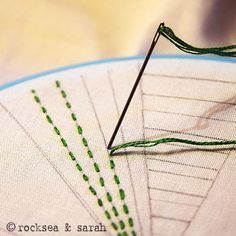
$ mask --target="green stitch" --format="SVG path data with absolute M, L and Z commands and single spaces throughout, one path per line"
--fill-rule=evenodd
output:
M 98 199 L 98 204 L 101 208 L 103 205 L 103 203 L 101 199 Z
M 97 194 L 95 189 L 91 186 L 89 186 L 89 189 L 92 194 L 95 195 Z
M 94 166 L 94 168 L 96 172 L 100 172 L 100 170 L 99 166 L 95 161 Z
M 135 231 L 133 231 L 131 232 L 132 236 L 136 236 L 137 235 Z
M 61 90 L 61 95 L 62 93 L 63 98 L 66 98 L 66 94 L 64 90 Z
M 70 151 L 69 154 L 72 160 L 74 161 L 76 159 L 73 153 Z
M 77 119 L 75 114 L 73 113 L 72 112 L 71 116 L 74 121 L 78 120 Z
M 66 102 L 66 104 L 67 108 L 71 108 L 71 104 L 68 102 Z
M 112 226 L 114 230 L 118 230 L 118 226 L 113 222 L 112 221 L 111 226 Z
M 130 218 L 129 217 L 128 222 L 131 227 L 133 227 L 134 223 L 133 225 L 133 220 L 134 219 Z
M 120 183 L 119 177 L 116 175 L 114 175 L 114 179 L 116 184 L 119 185 Z
M 117 236 L 122 236 L 122 234 L 120 233 L 118 233 Z
M 92 157 L 93 159 L 93 154 L 90 149 L 89 151 L 88 149 L 87 153 L 91 159 Z
M 112 210 L 115 216 L 118 216 L 119 214 L 115 206 L 114 207 L 113 205 Z
M 99 180 L 101 186 L 103 187 L 105 184 L 103 177 L 100 177 Z
M 52 124 L 53 122 L 50 116 L 48 115 L 46 115 L 46 118 L 49 123 Z
M 55 81 L 56 85 L 56 87 L 60 88 L 58 87 L 60 87 L 60 82 L 59 81 Z
M 128 234 L 125 230 L 123 233 L 123 236 L 128 236 Z
M 123 206 L 123 210 L 125 214 L 128 214 L 129 212 L 128 206 L 125 204 Z
M 111 158 L 110 163 L 110 168 L 113 169 L 115 168 L 115 164 L 113 160 Z
M 83 174 L 83 176 L 82 176 L 85 181 L 89 181 L 89 177 L 87 175 Z
M 68 146 L 66 140 L 63 138 L 61 138 L 61 141 L 64 147 L 67 147 Z
M 123 230 L 125 228 L 125 224 L 124 221 L 120 220 L 119 223 L 121 229 Z
M 107 211 L 105 211 L 105 217 L 106 215 L 107 219 L 111 219 L 111 216 L 109 212 Z
M 39 97 L 35 95 L 34 98 L 37 103 L 40 103 L 40 101 Z
M 86 147 L 88 146 L 87 140 L 84 138 L 82 138 L 83 145 Z
M 76 166 L 79 171 L 82 171 L 82 168 L 77 162 Z
M 57 135 L 60 135 L 60 133 L 59 129 L 55 126 L 54 125 L 54 130 Z
M 81 135 L 83 132 L 82 128 L 80 128 L 82 127 L 78 125 L 77 128 L 79 134 Z
M 34 95 L 35 91 L 33 88 L 31 91 Z
M 119 192 L 121 200 L 124 200 L 125 198 L 125 193 L 123 189 L 119 189 Z
M 47 111 L 45 107 L 41 107 L 43 113 L 46 113 Z
M 108 201 L 111 202 L 112 202 L 112 197 L 110 193 L 108 192 L 107 191 L 106 196 Z

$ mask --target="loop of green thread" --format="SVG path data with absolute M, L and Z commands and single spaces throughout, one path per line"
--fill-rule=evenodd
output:
M 159 29 L 159 33 L 164 37 L 170 41 L 172 43 L 178 48 L 183 51 L 187 53 L 199 55 L 208 54 L 213 54 L 221 56 L 236 57 L 236 45 L 232 45 L 220 47 L 205 48 L 201 48 L 195 47 L 185 42 L 175 35 L 175 34 L 171 28 L 165 26 L 164 23 L 162 23 Z
M 182 143 L 192 145 L 203 146 L 207 146 L 226 145 L 231 145 L 236 144 L 236 140 L 232 140 L 214 141 L 200 141 L 188 140 L 176 138 L 161 138 L 163 139 L 153 140 L 146 140 L 130 142 L 115 146 L 112 150 L 111 148 L 110 154 L 112 155 L 119 150 L 122 149 L 130 147 L 151 147 L 164 143 L 172 143 L 170 142 Z

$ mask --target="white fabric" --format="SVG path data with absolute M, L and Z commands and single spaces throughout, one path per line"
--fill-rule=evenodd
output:
M 109 167 L 109 159 L 106 147 L 140 67 L 141 60 L 132 60 L 101 64 L 51 74 L 23 83 L 0 92 L 0 113 L 1 117 L 0 134 L 0 202 L 1 210 L 0 225 L 1 235 L 9 235 L 4 226 L 10 221 L 20 224 L 59 224 L 60 232 L 53 235 L 65 235 L 64 224 L 68 222 L 74 230 L 67 235 L 83 235 L 75 231 L 76 225 L 81 224 L 87 225 L 101 222 L 106 225 L 108 234 L 115 234 L 104 214 L 103 210 L 97 206 L 96 198 L 88 191 L 88 186 L 82 179 L 73 162 L 57 136 L 34 100 L 30 90 L 35 89 L 48 112 L 66 140 L 101 197 L 107 209 L 111 210 L 111 205 L 105 199 L 105 190 L 99 186 L 97 173 L 93 169 L 92 161 L 88 157 L 64 101 L 55 85 L 54 81 L 59 80 L 64 89 L 92 150 L 94 154 L 94 158 L 101 168 L 101 174 L 105 179 L 107 188 L 113 197 L 113 201 L 126 225 L 127 232 L 131 233 L 127 223 L 128 218 L 122 211 L 122 202 L 119 197 L 117 187 L 114 183 L 112 171 Z M 236 167 L 235 150 L 217 148 L 204 148 L 175 144 L 163 144 L 158 146 L 144 150 L 140 149 L 127 149 L 128 153 L 123 153 L 113 158 L 116 165 L 116 172 L 120 179 L 120 185 L 125 191 L 125 201 L 129 208 L 137 235 L 185 236 L 228 236 L 236 234 L 235 218 L 236 214 Z M 198 140 L 236 139 L 236 120 L 235 99 L 236 83 L 235 76 L 236 68 L 235 63 L 199 60 L 175 59 L 153 59 L 149 63 L 141 84 L 136 93 L 114 144 L 143 139 L 153 139 L 163 137 L 174 137 Z M 31 235 L 50 235 L 53 233 L 33 233 Z M 15 232 L 16 235 L 27 235 L 27 233 Z M 85 233 L 85 235 L 98 235 L 94 233 Z M 114 222 L 118 220 L 113 216 Z

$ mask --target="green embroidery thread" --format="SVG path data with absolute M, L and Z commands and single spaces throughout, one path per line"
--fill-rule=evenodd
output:
M 34 99 L 37 104 L 38 102 L 38 104 L 43 112 L 46 116 L 46 118 L 49 124 L 53 126 L 53 130 L 55 131 L 56 135 L 58 135 L 61 141 L 62 145 L 66 148 L 71 159 L 76 162 L 76 166 L 77 170 L 81 173 L 82 177 L 83 180 L 88 184 L 88 188 L 92 195 L 96 197 L 98 206 L 103 208 L 105 216 L 109 220 L 112 227 L 115 231 L 118 231 L 118 225 L 112 221 L 112 219 L 111 215 L 108 210 L 106 210 L 101 199 L 98 195 L 96 190 L 95 189 L 89 182 L 89 178 L 85 173 L 83 170 L 83 169 L 75 157 L 75 156 L 71 150 L 70 150 L 66 141 L 62 135 L 60 131 L 56 125 L 54 124 L 52 119 L 47 112 L 46 108 L 42 105 L 41 101 L 37 94 L 35 90 L 31 90 L 32 94 L 34 95 Z M 120 221 L 119 219 L 119 225 L 120 223 L 121 219 Z
M 87 152 L 88 156 L 92 159 L 95 171 L 100 174 L 99 175 L 99 181 L 101 186 L 105 188 L 105 184 L 104 179 L 101 175 L 99 166 L 93 159 L 93 154 L 89 147 L 87 139 L 83 136 L 83 131 L 82 127 L 78 124 L 76 116 L 72 109 L 72 104 L 68 101 L 67 96 L 65 90 L 63 90 L 59 81 L 55 81 L 56 87 L 59 89 L 62 96 L 65 101 L 66 106 L 69 110 L 71 114 L 72 119 L 75 123 L 78 132 L 82 139 L 82 141 L 83 145 L 87 148 Z M 114 177 L 115 183 L 118 185 L 120 198 L 123 202 L 123 210 L 126 215 L 128 215 L 129 211 L 127 206 L 124 201 L 125 197 L 125 193 L 124 190 L 119 187 L 120 182 L 119 178 L 115 172 Z M 106 195 L 108 202 L 112 203 L 112 197 L 110 193 L 105 189 L 106 191 Z M 113 214 L 118 218 L 119 214 L 115 206 L 112 206 L 112 210 Z M 113 171 L 115 168 L 115 164 L 114 162 L 111 158 L 109 162 L 110 163 L 110 167 Z M 130 224 L 130 219 L 131 219 L 133 223 L 133 220 L 130 216 L 128 219 L 128 224 L 131 228 L 134 227 L 134 223 Z M 123 221 L 119 221 L 121 222 L 120 227 L 121 229 L 125 228 L 125 224 Z M 136 235 L 135 231 L 132 231 L 132 235 Z
M 165 26 L 163 22 L 160 26 L 159 31 L 160 34 L 172 43 L 178 48 L 183 51 L 187 53 L 198 55 L 209 54 L 213 54 L 221 56 L 236 57 L 236 50 L 233 51 L 233 49 L 236 49 L 236 45 L 232 45 L 221 47 L 205 48 L 201 48 L 195 47 L 185 42 L 175 35 L 175 34 L 171 28 Z
M 130 142 L 115 146 L 110 152 L 111 155 L 114 155 L 114 153 L 121 149 L 123 149 L 129 147 L 152 147 L 160 144 L 167 143 L 175 142 L 179 143 L 183 143 L 192 145 L 203 146 L 208 146 L 225 145 L 229 145 L 236 144 L 236 140 L 210 141 L 200 141 L 188 140 L 176 138 L 161 138 L 163 139 L 153 140 L 145 140 Z

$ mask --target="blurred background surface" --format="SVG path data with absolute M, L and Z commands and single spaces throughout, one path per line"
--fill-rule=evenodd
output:
M 164 22 L 175 31 L 178 36 L 190 43 L 201 47 L 218 46 L 236 43 L 236 33 L 235 29 L 236 17 L 236 0 L 230 0 L 132 0 L 27 0 L 0 0 L 0 85 L 31 74 L 61 66 L 99 59 L 126 56 L 142 55 L 146 53 L 154 33 L 160 22 Z M 171 45 L 165 39 L 161 39 L 154 53 L 169 54 L 182 53 Z

